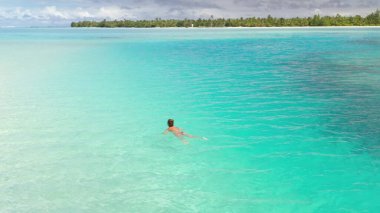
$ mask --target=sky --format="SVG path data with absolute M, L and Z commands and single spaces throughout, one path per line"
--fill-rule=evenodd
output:
M 327 15 L 335 15 L 338 13 L 342 15 L 366 15 L 380 8 L 380 0 L 0 0 L 0 26 L 4 27 L 9 26 L 67 26 L 73 21 L 88 20 L 143 19 L 153 19 L 157 18 L 170 19 L 185 19 L 208 18 L 212 15 L 214 18 L 225 17 L 223 18 L 256 17 L 267 17 L 269 14 L 276 17 L 298 17 L 313 16 L 314 14 Z

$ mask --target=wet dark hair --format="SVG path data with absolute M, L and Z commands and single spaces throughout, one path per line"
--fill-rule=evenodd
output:
M 168 119 L 167 123 L 169 127 L 172 127 L 174 124 L 174 120 L 172 119 Z

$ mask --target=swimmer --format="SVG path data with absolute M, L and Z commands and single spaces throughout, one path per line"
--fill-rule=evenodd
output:
M 188 141 L 184 138 L 185 136 L 191 138 L 200 138 L 204 140 L 208 140 L 207 138 L 203 137 L 196 136 L 188 134 L 184 132 L 179 128 L 174 126 L 174 120 L 172 119 L 168 119 L 167 124 L 168 124 L 168 128 L 163 132 L 163 134 L 167 134 L 169 132 L 173 133 L 174 135 L 182 141 L 182 143 L 187 144 L 188 144 Z

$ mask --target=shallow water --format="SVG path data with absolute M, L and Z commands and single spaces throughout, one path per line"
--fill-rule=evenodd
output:
M 0 212 L 287 212 L 376 212 L 380 210 L 380 28 L 225 29 L 17 29 L 0 29 Z M 187 133 L 208 137 L 208 141 L 189 139 L 190 145 L 184 145 L 173 136 L 161 134 L 168 118 L 174 118 L 176 125 L 182 127 Z

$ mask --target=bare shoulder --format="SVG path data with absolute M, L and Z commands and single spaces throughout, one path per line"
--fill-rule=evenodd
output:
M 171 127 L 170 128 L 169 126 L 168 131 L 172 131 L 173 132 L 174 131 L 175 132 L 179 131 L 179 128 L 174 126 Z

